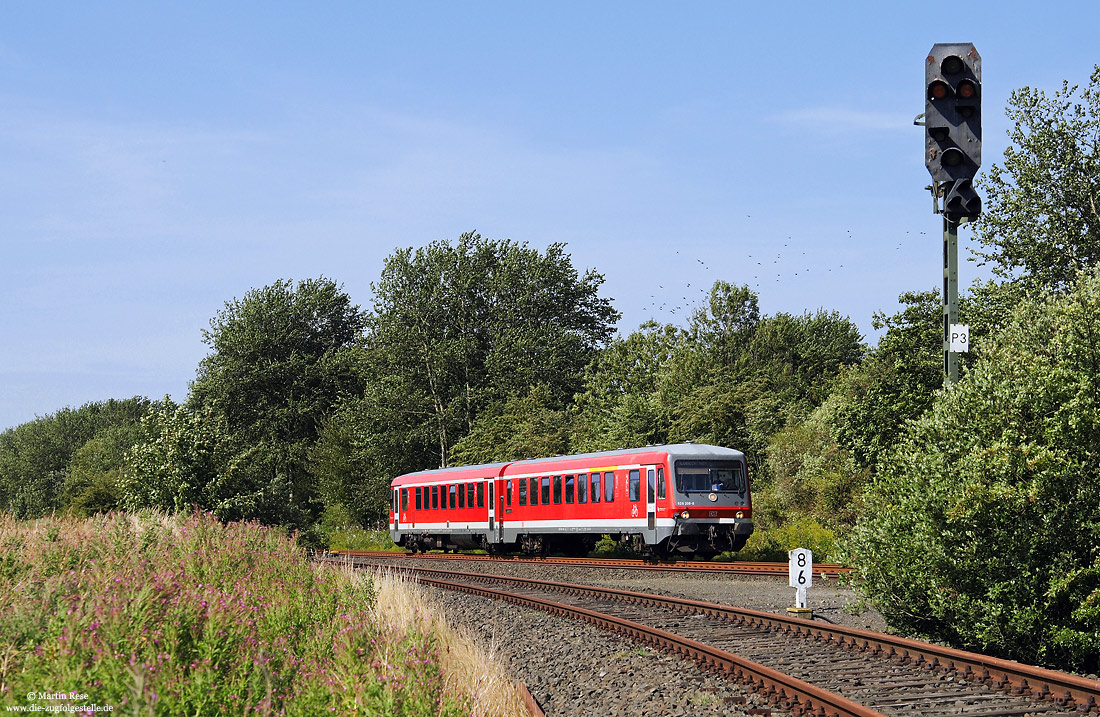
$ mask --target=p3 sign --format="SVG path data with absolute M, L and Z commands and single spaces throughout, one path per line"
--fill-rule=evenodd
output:
M 810 549 L 800 548 L 789 552 L 789 583 L 790 587 L 804 589 L 812 586 L 813 570 L 812 553 Z
M 970 331 L 968 325 L 960 324 L 950 324 L 950 351 L 954 353 L 964 353 L 968 352 Z

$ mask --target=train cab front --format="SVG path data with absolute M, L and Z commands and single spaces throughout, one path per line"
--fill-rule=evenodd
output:
M 740 454 L 726 458 L 686 459 L 675 460 L 672 467 L 673 494 L 675 509 L 675 528 L 668 544 L 668 552 L 712 556 L 722 552 L 741 550 L 753 530 L 751 498 L 744 455 Z

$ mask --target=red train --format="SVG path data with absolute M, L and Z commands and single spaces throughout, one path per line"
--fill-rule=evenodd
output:
M 582 554 L 591 550 L 602 535 L 609 535 L 643 553 L 713 555 L 725 550 L 739 550 L 752 532 L 751 501 L 745 456 L 738 450 L 700 444 L 687 443 L 424 471 L 398 476 L 391 484 L 390 530 L 393 541 L 411 551 L 472 549 L 540 554 L 552 551 Z

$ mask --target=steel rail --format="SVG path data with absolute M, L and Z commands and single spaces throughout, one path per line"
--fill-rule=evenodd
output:
M 774 576 L 784 576 L 788 574 L 788 564 L 769 562 L 741 562 L 699 563 L 687 561 L 649 562 L 639 559 L 582 558 L 548 557 L 538 558 L 508 556 L 451 554 L 415 554 L 390 551 L 372 551 L 338 550 L 328 552 L 336 556 L 416 559 L 427 559 L 496 562 L 508 562 L 526 564 L 546 564 L 601 568 L 622 568 L 651 571 L 744 574 L 754 574 Z M 851 568 L 833 564 L 815 563 L 813 567 L 814 575 L 832 579 L 851 572 Z
M 798 716 L 811 715 L 818 717 L 883 717 L 880 713 L 853 702 L 841 696 L 726 651 L 670 632 L 606 614 L 533 596 L 527 596 L 451 580 L 420 575 L 420 569 L 414 568 L 419 583 L 505 601 L 525 607 L 535 608 L 551 614 L 580 619 L 599 628 L 613 632 L 651 647 L 688 657 L 703 667 L 726 675 L 746 685 L 778 706 Z
M 420 576 L 430 572 L 445 579 L 484 582 L 507 582 L 558 591 L 572 595 L 596 595 L 609 597 L 640 605 L 648 605 L 716 617 L 741 625 L 780 631 L 888 658 L 893 657 L 935 670 L 955 672 L 966 679 L 1014 694 L 1052 701 L 1061 706 L 1076 709 L 1080 712 L 1100 713 L 1100 681 L 1071 674 L 896 636 L 849 627 L 820 623 L 800 618 L 688 599 L 676 598 L 625 590 L 478 573 L 468 573 L 410 566 L 400 568 Z

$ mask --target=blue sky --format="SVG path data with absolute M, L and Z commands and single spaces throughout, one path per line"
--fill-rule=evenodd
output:
M 911 122 L 923 109 L 923 58 L 935 42 L 973 41 L 983 56 L 984 166 L 1000 161 L 1006 142 L 1005 104 L 1011 90 L 1026 85 L 1055 91 L 1064 79 L 1083 84 L 1099 57 L 1100 3 L 961 3 L 951 16 L 934 14 L 931 3 L 554 2 L 102 3 L 0 2 L 0 429 L 89 401 L 140 395 L 183 399 L 205 349 L 200 332 L 225 302 L 280 278 L 333 277 L 363 307 L 385 259 L 395 247 L 418 246 L 473 230 L 538 246 L 564 241 L 577 267 L 602 271 L 627 333 L 649 318 L 680 323 L 715 279 L 751 285 L 766 313 L 835 310 L 852 318 L 873 342 L 872 313 L 894 311 L 902 291 L 930 289 L 940 283 L 940 219 L 931 213 L 922 131 Z M 973 264 L 963 265 L 964 286 L 980 274 Z

